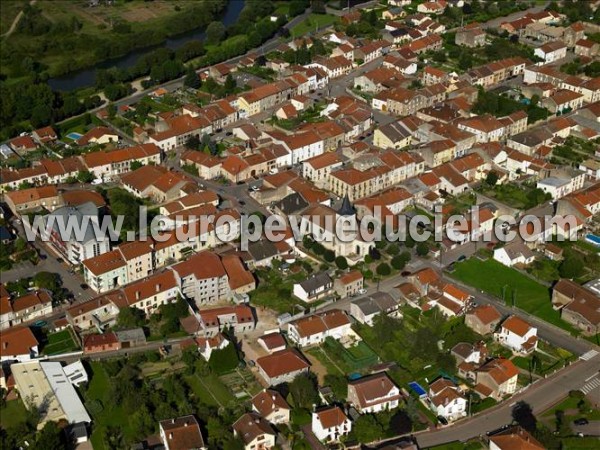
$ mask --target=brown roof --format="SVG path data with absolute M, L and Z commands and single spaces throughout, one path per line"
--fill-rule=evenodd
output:
M 3 331 L 0 334 L 0 357 L 5 358 L 14 357 L 20 355 L 28 355 L 31 349 L 39 344 L 29 327 L 13 327 Z
M 174 419 L 164 420 L 159 422 L 161 428 L 164 432 L 169 450 L 187 450 L 205 447 L 199 424 L 194 415 L 189 415 Z
M 114 332 L 108 332 L 101 334 L 93 334 L 87 335 L 84 339 L 84 348 L 97 347 L 95 346 L 110 345 L 115 344 L 119 342 L 118 338 Z
M 310 367 L 310 365 L 296 349 L 285 349 L 267 356 L 256 359 L 256 364 L 271 378 L 306 369 Z
M 494 380 L 498 385 L 502 384 L 509 380 L 518 375 L 519 372 L 516 366 L 510 360 L 502 358 L 498 358 L 490 361 L 485 364 L 478 369 L 478 372 L 487 372 Z
M 332 310 L 302 318 L 290 323 L 297 328 L 298 332 L 301 337 L 306 337 L 325 332 L 325 331 L 337 328 L 345 325 L 350 324 L 350 320 L 345 312 L 341 310 L 334 309 Z
M 494 444 L 499 450 L 541 450 L 545 448 L 541 443 L 536 440 L 533 436 L 521 427 L 517 426 L 507 430 L 503 431 L 496 435 L 490 437 L 490 442 Z
M 479 305 L 467 314 L 469 315 L 473 315 L 478 318 L 480 322 L 487 325 L 493 322 L 501 319 L 501 315 L 493 305 Z
M 230 286 L 233 290 L 255 283 L 255 280 L 251 272 L 246 269 L 238 256 L 234 255 L 223 255 L 221 258 L 223 265 L 228 277 L 228 281 Z
M 261 416 L 266 417 L 273 412 L 282 409 L 290 410 L 290 407 L 280 393 L 274 390 L 266 389 L 256 395 L 252 400 L 252 404 Z
M 246 444 L 248 444 L 258 437 L 265 434 L 272 435 L 276 435 L 269 423 L 262 417 L 255 412 L 245 414 L 232 425 L 235 432 L 242 440 Z
M 100 193 L 94 191 L 84 190 L 68 190 L 70 191 L 65 191 L 61 194 L 63 200 L 66 205 L 71 205 L 76 206 L 81 205 L 88 202 L 92 202 L 96 207 L 100 208 L 106 206 L 106 202 Z
M 554 290 L 559 292 L 565 296 L 573 300 L 563 308 L 578 314 L 594 325 L 600 324 L 600 297 L 589 290 L 577 284 L 570 280 L 562 279 L 554 286 Z
M 192 256 L 187 260 L 177 264 L 171 267 L 183 278 L 193 274 L 198 279 L 219 278 L 226 275 L 225 269 L 218 255 L 209 251 L 203 251 Z
M 37 290 L 16 299 L 12 301 L 12 308 L 15 312 L 27 309 L 45 305 L 52 302 L 52 299 L 48 291 L 42 290 Z
M 323 428 L 327 429 L 343 425 L 348 419 L 348 418 L 339 406 L 331 406 L 324 409 L 320 410 L 315 413 Z
M 362 273 L 358 270 L 353 270 L 343 275 L 339 278 L 339 281 L 344 284 L 347 284 L 355 282 L 359 280 L 363 279 L 363 277 Z
M 8 192 L 5 195 L 10 198 L 14 205 L 18 205 L 35 201 L 38 201 L 42 199 L 56 197 L 59 195 L 57 188 L 53 185 L 48 186 L 36 187 L 26 189 Z
M 275 348 L 284 347 L 286 346 L 286 341 L 282 334 L 278 333 L 269 333 L 258 338 L 258 340 L 262 341 L 267 348 L 271 350 Z
M 502 324 L 502 328 L 506 329 L 520 336 L 524 336 L 531 328 L 531 325 L 522 319 L 517 316 L 513 315 L 506 319 Z
M 397 387 L 387 374 L 382 372 L 380 373 L 358 379 L 349 383 L 349 389 L 351 385 L 356 392 L 361 408 L 367 407 L 379 403 L 381 398 L 387 396 L 391 390 Z M 402 398 L 400 394 L 392 398 L 387 397 L 385 401 Z
M 93 140 L 96 140 L 106 135 L 114 136 L 118 137 L 118 134 L 107 127 L 103 126 L 99 126 L 90 130 L 77 140 L 77 144 L 81 146 L 86 145 Z
M 119 251 L 116 249 L 109 252 L 85 260 L 81 263 L 93 274 L 98 276 L 122 267 L 126 267 L 126 262 Z

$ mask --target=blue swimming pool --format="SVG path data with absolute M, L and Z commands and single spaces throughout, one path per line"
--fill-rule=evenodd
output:
M 408 385 L 421 399 L 421 397 L 425 397 L 427 394 L 425 390 L 418 382 L 415 381 L 413 382 L 408 383 Z
M 79 133 L 75 132 L 70 132 L 72 133 L 67 134 L 67 136 L 69 139 L 76 140 L 80 139 L 83 135 Z
M 589 234 L 585 236 L 586 241 L 587 241 L 597 246 L 600 246 L 600 236 L 597 236 L 593 234 Z

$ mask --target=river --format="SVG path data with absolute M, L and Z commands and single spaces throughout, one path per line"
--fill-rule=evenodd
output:
M 201 28 L 172 38 L 168 38 L 164 43 L 157 46 L 135 50 L 121 57 L 104 61 L 91 68 L 85 69 L 67 74 L 60 77 L 49 79 L 48 83 L 53 90 L 60 91 L 69 91 L 94 85 L 96 70 L 114 67 L 125 69 L 133 66 L 140 57 L 159 47 L 166 47 L 175 50 L 179 48 L 189 41 L 198 40 L 203 40 L 205 36 L 205 29 Z M 230 0 L 223 14 L 222 21 L 226 27 L 236 22 L 245 4 L 245 0 Z

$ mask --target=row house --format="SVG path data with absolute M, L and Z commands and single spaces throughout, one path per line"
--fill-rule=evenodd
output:
M 209 134 L 213 132 L 213 127 L 210 121 L 203 116 L 193 116 L 189 114 L 184 114 L 173 117 L 169 117 L 165 119 L 159 118 L 155 126 L 155 133 L 148 136 L 143 140 L 156 145 L 163 151 L 167 151 L 184 146 L 189 139 L 193 137 L 200 139 L 204 134 Z
M 201 334 L 206 337 L 212 337 L 217 335 L 228 328 L 232 330 L 235 334 L 240 335 L 245 333 L 254 329 L 256 325 L 256 320 L 252 308 L 246 305 L 235 305 L 209 309 L 202 309 L 195 315 L 199 322 Z
M 399 55 L 395 53 L 390 53 L 384 57 L 382 65 L 383 67 L 392 69 L 397 70 L 400 74 L 405 75 L 414 75 L 417 71 L 418 67 L 416 61 L 410 61 Z
M 117 176 L 130 171 L 131 165 L 134 161 L 145 165 L 159 165 L 162 158 L 161 149 L 156 145 L 151 143 L 126 148 L 109 151 L 101 151 L 84 154 L 82 157 L 85 165 L 89 171 L 93 173 L 96 178 L 105 182 L 113 180 Z
M 347 74 L 353 69 L 353 62 L 342 56 L 335 56 L 330 58 L 322 57 L 318 57 L 311 63 L 306 67 L 319 68 L 324 71 L 329 79 L 337 78 Z
M 157 273 L 132 283 L 120 290 L 123 295 L 114 299 L 115 305 L 119 308 L 123 308 L 132 307 L 143 311 L 148 315 L 157 311 L 160 306 L 175 302 L 181 294 L 176 278 L 173 272 L 168 270 L 161 273 Z
M 174 200 L 181 197 L 187 193 L 191 193 L 197 189 L 196 183 L 187 175 L 172 171 L 162 166 L 148 165 L 150 166 L 143 166 L 131 172 L 125 174 L 121 176 L 121 185 L 129 192 L 138 198 L 151 199 L 157 203 L 161 203 Z
M 86 331 L 87 330 L 96 329 L 100 332 L 109 326 L 115 323 L 119 310 L 115 303 L 123 294 L 116 291 L 100 296 L 70 307 L 66 312 L 66 318 L 69 324 L 76 330 Z
M 364 64 L 368 63 L 388 53 L 390 49 L 391 45 L 389 41 L 383 40 L 379 40 L 370 42 L 363 46 L 354 49 L 354 60 L 362 60 Z
M 338 341 L 351 334 L 351 323 L 349 318 L 345 312 L 341 310 L 331 310 L 325 312 L 301 318 L 288 324 L 288 335 L 289 339 L 300 347 L 304 347 L 323 343 L 325 339 L 330 337 Z
M 1 168 L 0 169 L 0 193 L 4 193 L 8 190 L 16 190 L 23 184 L 37 185 L 43 182 L 47 179 L 47 174 L 46 169 L 40 165 L 18 170 Z
M 13 191 L 10 191 L 4 194 L 4 200 L 8 207 L 14 215 L 20 217 L 28 212 L 43 209 L 53 211 L 63 205 L 63 200 L 56 186 L 49 186 L 33 187 L 31 188 Z
M 537 188 L 551 195 L 554 200 L 564 197 L 583 188 L 585 180 L 585 173 L 569 167 L 565 167 L 564 169 L 555 169 L 551 171 L 548 177 L 538 180 L 537 184 Z
M 581 330 L 587 335 L 592 335 L 597 332 L 600 322 L 600 297 L 594 292 L 568 279 L 562 279 L 557 282 L 553 288 L 552 299 L 553 307 L 560 310 L 562 319 Z
M 198 172 L 199 177 L 209 180 L 219 177 L 221 173 L 222 159 L 218 157 L 202 152 L 190 150 L 185 152 L 181 155 L 181 164 L 195 167 Z
M 193 117 L 202 117 L 212 124 L 213 131 L 224 128 L 234 123 L 238 120 L 238 113 L 228 101 L 222 99 L 203 107 L 199 107 L 194 104 L 187 104 L 182 107 L 182 113 L 187 114 Z
M 312 182 L 318 187 L 326 187 L 330 175 L 333 170 L 337 170 L 343 166 L 344 162 L 341 156 L 335 152 L 329 152 L 314 157 L 302 162 L 302 174 L 303 178 Z
M 472 84 L 481 86 L 485 88 L 490 87 L 505 81 L 510 78 L 515 77 L 524 73 L 526 65 L 530 63 L 527 59 L 520 57 L 513 57 L 492 62 L 472 69 L 460 76 L 460 79 L 467 81 Z
M 275 131 L 269 133 L 274 143 L 282 145 L 289 151 L 289 156 L 285 165 L 290 166 L 294 165 L 318 155 L 323 154 L 325 150 L 324 141 L 318 134 L 313 131 L 309 131 L 288 135 Z
M 600 183 L 596 183 L 591 186 L 583 190 L 571 194 L 559 200 L 557 204 L 557 214 L 562 216 L 573 215 L 579 219 L 583 223 L 589 222 L 600 213 Z
M 583 101 L 590 103 L 600 101 L 600 77 L 597 77 L 589 79 L 563 73 L 551 66 L 528 66 L 524 71 L 524 77 L 523 81 L 525 84 L 542 83 L 550 83 L 559 89 L 566 89 L 583 95 Z
M 584 99 L 583 94 L 565 89 L 558 90 L 552 95 L 541 100 L 541 106 L 545 107 L 551 112 L 558 115 L 563 114 L 578 109 L 583 106 Z
M 198 305 L 224 300 L 229 300 L 238 291 L 245 291 L 252 290 L 255 285 L 254 278 L 243 266 L 225 257 L 221 257 L 211 252 L 203 251 L 192 256 L 185 261 L 171 266 L 171 270 L 175 273 L 179 286 L 183 294 Z
M 250 117 L 272 108 L 289 100 L 294 96 L 306 94 L 309 90 L 309 80 L 303 75 L 296 72 L 293 76 L 288 78 L 260 86 L 242 94 L 238 97 L 237 106 L 238 111 L 243 112 L 245 117 Z
M 537 48 L 534 51 L 535 56 L 536 56 L 543 60 L 543 62 L 537 64 L 550 64 L 565 58 L 567 54 L 567 46 L 561 41 L 551 41 L 553 42 L 548 42 Z
M 413 137 L 422 121 L 415 117 L 409 116 L 379 127 L 374 131 L 373 144 L 377 147 L 383 149 L 392 149 L 399 150 L 408 146 L 414 143 Z
M 420 54 L 431 51 L 437 51 L 442 48 L 443 40 L 439 35 L 435 34 L 431 34 L 426 36 L 419 38 L 413 41 L 406 45 L 407 48 L 416 54 Z
M 384 90 L 400 86 L 405 80 L 401 73 L 395 69 L 387 67 L 379 67 L 355 77 L 354 82 L 354 88 L 362 91 L 369 92 L 378 93 Z
M 10 298 L 3 285 L 0 288 L 5 291 L 0 297 L 0 330 L 4 330 L 17 325 L 48 315 L 52 313 L 52 297 L 49 291 L 40 289 L 33 291 L 14 299 Z
M 457 124 L 459 128 L 475 135 L 478 143 L 494 142 L 502 140 L 509 136 L 520 133 L 526 129 L 527 125 L 527 114 L 523 111 L 518 111 L 510 115 L 499 119 L 487 114 L 459 120 Z
M 46 181 L 50 184 L 57 184 L 66 182 L 68 179 L 76 178 L 79 173 L 86 170 L 86 168 L 81 158 L 74 156 L 58 160 L 42 159 L 38 162 L 46 170 Z

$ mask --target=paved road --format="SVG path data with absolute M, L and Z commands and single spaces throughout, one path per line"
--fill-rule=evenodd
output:
M 519 401 L 526 401 L 532 408 L 534 413 L 539 413 L 549 408 L 567 395 L 569 391 L 581 387 L 585 379 L 597 373 L 600 366 L 600 354 L 588 361 L 578 361 L 567 368 L 544 380 L 538 381 L 521 393 L 513 396 L 510 400 L 471 418 L 459 422 L 454 425 L 436 431 L 423 433 L 417 436 L 418 445 L 423 448 L 455 441 L 465 441 L 488 431 L 496 429 L 508 424 L 512 421 L 511 411 L 515 403 Z
M 537 13 L 544 10 L 550 2 L 545 2 L 547 3 L 537 5 L 533 7 L 523 11 L 519 11 L 506 16 L 501 17 L 487 21 L 488 22 L 483 23 L 483 28 L 497 28 L 504 22 L 510 22 L 521 18 L 530 13 Z

